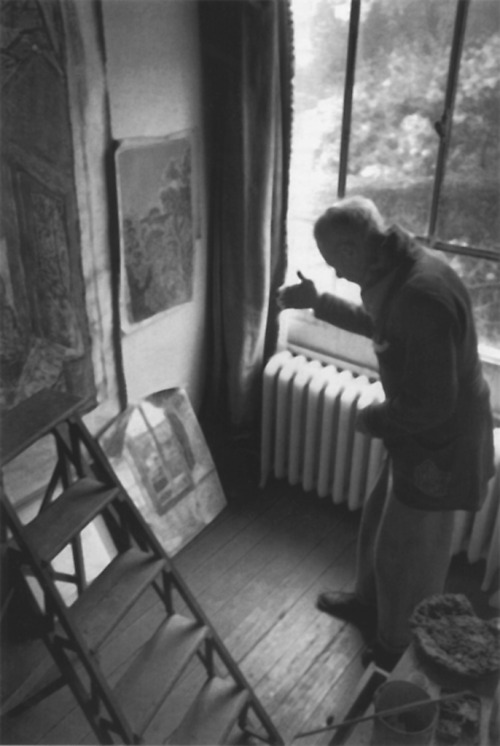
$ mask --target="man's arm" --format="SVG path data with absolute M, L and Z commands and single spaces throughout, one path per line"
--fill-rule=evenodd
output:
M 371 338 L 373 335 L 373 323 L 371 318 L 363 306 L 352 303 L 332 294 L 326 293 L 319 296 L 314 307 L 314 314 L 319 319 L 325 321 L 345 330 Z
M 277 302 L 281 309 L 291 308 L 312 309 L 317 318 L 348 331 L 369 337 L 373 335 L 373 324 L 371 318 L 361 305 L 351 303 L 339 297 L 329 293 L 319 294 L 313 282 L 298 272 L 301 282 L 293 285 L 284 286 L 278 290 Z
M 420 294 L 415 293 L 406 298 L 404 305 L 400 309 L 399 323 L 404 332 L 404 367 L 401 372 L 399 388 L 394 397 L 382 403 L 370 406 L 363 414 L 363 424 L 372 434 L 383 437 L 393 435 L 397 437 L 398 432 L 417 433 L 436 427 L 446 422 L 455 411 L 458 393 L 458 383 L 455 321 L 449 311 L 438 301 Z

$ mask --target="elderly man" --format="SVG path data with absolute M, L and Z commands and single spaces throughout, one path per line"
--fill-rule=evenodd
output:
M 384 440 L 389 458 L 364 508 L 358 542 L 355 593 L 325 592 L 318 599 L 318 608 L 357 625 L 375 641 L 365 657 L 390 670 L 410 641 L 409 619 L 416 604 L 431 593 L 442 593 L 450 561 L 454 510 L 478 511 L 493 470 L 493 428 L 488 386 L 483 379 L 470 300 L 465 286 L 450 267 L 426 251 L 397 226 L 386 228 L 377 207 L 369 199 L 354 197 L 340 201 L 324 213 L 315 223 L 314 236 L 321 255 L 339 276 L 360 285 L 362 305 L 357 306 L 331 294 L 318 294 L 313 282 L 300 275 L 301 282 L 278 290 L 278 302 L 281 308 L 313 308 L 316 317 L 346 330 L 372 338 L 386 401 L 372 404 L 358 416 L 358 428 Z

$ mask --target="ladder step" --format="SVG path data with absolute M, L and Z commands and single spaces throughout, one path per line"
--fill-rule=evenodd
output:
M 208 634 L 207 628 L 178 614 L 174 614 L 167 618 L 159 627 L 151 639 L 139 650 L 130 666 L 115 687 L 116 698 L 132 726 L 134 733 L 140 738 L 180 676 Z
M 24 536 L 38 554 L 42 561 L 49 562 L 61 552 L 64 547 L 88 525 L 102 510 L 109 503 L 120 494 L 117 487 L 110 488 L 94 479 L 85 477 L 76 482 L 67 489 L 34 518 L 24 529 Z
M 24 400 L 11 409 L 2 413 L 0 420 L 0 465 L 3 466 L 46 434 L 56 426 L 72 415 L 84 403 L 81 398 L 65 393 L 48 389 L 45 389 Z
M 169 737 L 166 743 L 178 746 L 193 744 L 219 744 L 224 743 L 249 699 L 249 691 L 239 689 L 232 679 L 227 680 L 215 677 L 205 683 L 180 725 Z
M 24 589 L 33 596 L 35 617 L 41 616 L 41 634 L 48 649 L 37 639 L 23 660 L 14 650 L 9 658 L 9 680 L 1 686 L 1 705 L 16 718 L 21 708 L 31 706 L 64 685 L 68 684 L 100 743 L 114 743 L 115 736 L 128 743 L 142 743 L 153 730 L 162 742 L 168 734 L 170 744 L 221 744 L 232 738 L 237 722 L 248 737 L 252 735 L 246 727 L 247 710 L 250 706 L 269 737 L 256 737 L 271 744 L 282 741 L 201 610 L 131 498 L 114 477 L 111 464 L 77 414 L 78 401 L 49 394 L 32 400 L 24 410 L 22 427 L 15 428 L 20 416 L 17 410 L 9 418 L 10 448 L 0 456 L 9 460 L 41 436 L 52 432 L 58 443 L 56 468 L 46 488 L 43 510 L 25 526 L 2 489 L 0 497 L 1 517 L 6 519 L 15 570 Z M 121 621 L 151 585 L 164 602 L 162 623 L 140 649 L 128 654 L 127 668 L 112 689 L 111 682 L 115 680 L 112 650 L 105 647 Z M 84 587 L 87 541 L 80 542 L 80 533 L 102 513 L 117 553 L 88 587 Z M 73 574 L 47 567 L 69 544 L 73 543 Z M 57 481 L 83 469 L 88 456 L 90 460 L 88 473 L 50 501 Z M 57 592 L 57 581 L 76 582 L 80 596 L 69 606 Z M 174 583 L 187 617 L 172 612 L 174 599 L 170 597 L 169 581 Z M 217 654 L 225 665 L 228 677 L 214 676 Z M 205 681 L 193 686 L 193 674 L 203 675 Z M 104 647 L 104 668 L 99 653 Z M 40 591 L 47 603 L 39 603 Z M 36 588 L 30 582 L 34 573 Z
M 43 641 L 39 639 L 19 642 L 2 641 L 1 654 L 2 674 L 0 678 L 1 692 L 1 703 L 0 707 L 2 717 L 36 691 L 56 681 L 61 675 L 59 670 Z
M 146 552 L 133 548 L 122 554 L 117 555 L 68 610 L 71 621 L 78 627 L 89 647 L 96 651 L 138 598 L 165 566 L 165 559 L 158 559 Z

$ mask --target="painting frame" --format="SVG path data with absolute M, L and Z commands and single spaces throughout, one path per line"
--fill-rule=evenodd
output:
M 130 333 L 166 316 L 179 306 L 192 302 L 194 297 L 196 241 L 199 237 L 195 192 L 195 138 L 193 130 L 184 130 L 164 136 L 128 138 L 119 141 L 115 150 L 115 165 L 119 230 L 120 260 L 120 318 L 122 333 Z

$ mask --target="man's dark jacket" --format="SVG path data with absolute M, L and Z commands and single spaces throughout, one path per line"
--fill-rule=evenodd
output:
M 488 385 L 483 378 L 470 299 L 464 284 L 448 265 L 418 245 L 406 233 L 395 227 L 388 231 L 385 247 L 391 257 L 391 268 L 362 289 L 363 306 L 357 306 L 330 294 L 321 295 L 314 310 L 318 318 L 343 328 L 372 338 L 379 365 L 379 372 L 386 398 L 384 402 L 371 405 L 364 420 L 370 432 L 384 441 L 392 462 L 394 493 L 399 500 L 412 507 L 428 510 L 478 510 L 482 504 L 488 479 L 493 475 L 493 428 Z

